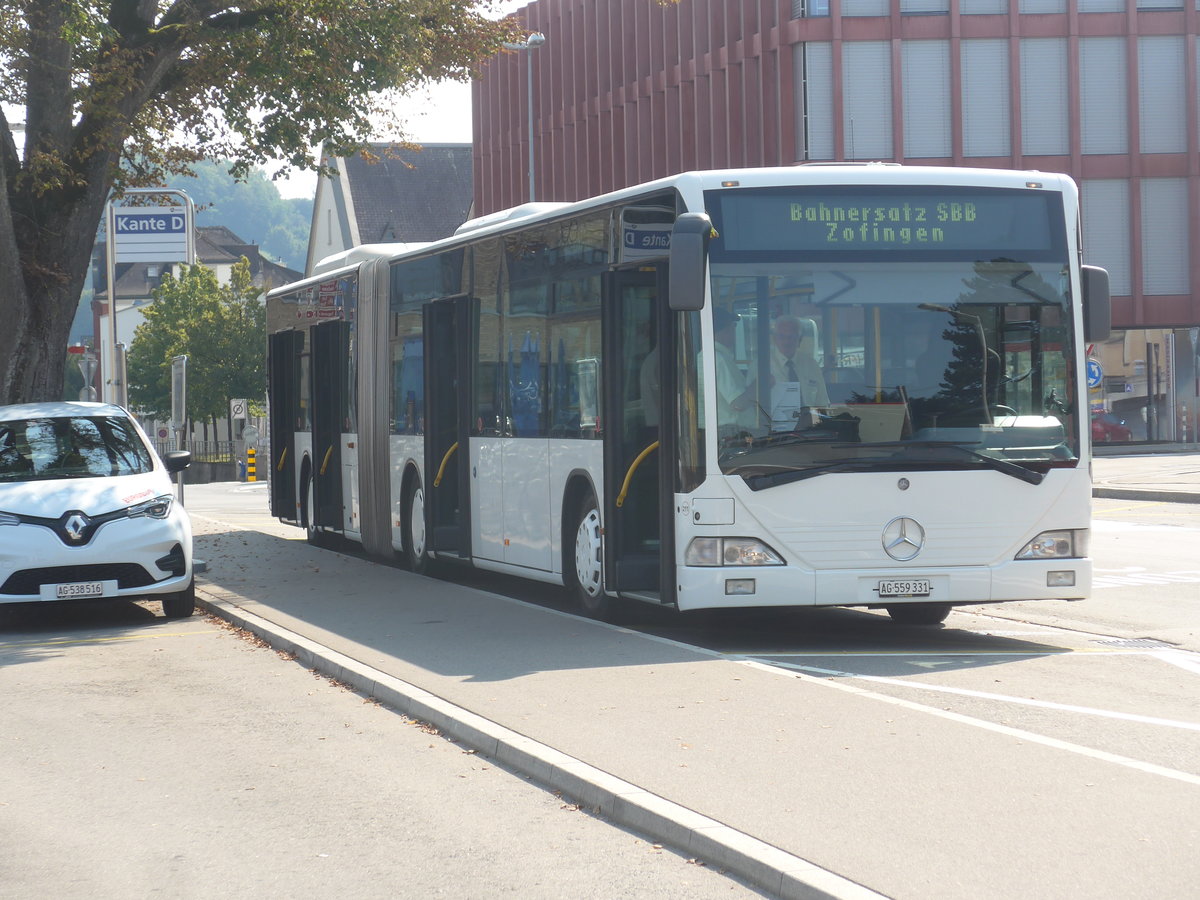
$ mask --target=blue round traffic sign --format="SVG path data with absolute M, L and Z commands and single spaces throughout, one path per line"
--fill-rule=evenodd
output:
M 1090 357 L 1087 361 L 1087 383 L 1090 388 L 1096 388 L 1101 385 L 1103 377 L 1103 371 L 1099 360 Z

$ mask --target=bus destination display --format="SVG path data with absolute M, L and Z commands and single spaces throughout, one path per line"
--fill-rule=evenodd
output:
M 731 252 L 760 251 L 882 252 L 943 251 L 985 252 L 1000 247 L 1046 252 L 1053 249 L 1050 207 L 1045 192 L 993 191 L 906 193 L 746 190 L 720 193 L 714 212 L 723 250 Z

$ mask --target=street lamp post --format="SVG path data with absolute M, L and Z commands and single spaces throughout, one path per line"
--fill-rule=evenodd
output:
M 527 107 L 528 129 L 528 170 L 529 202 L 535 201 L 535 165 L 534 132 L 533 81 L 532 52 L 526 52 L 527 66 Z M 542 32 L 531 32 L 523 42 L 506 42 L 502 44 L 505 49 L 520 51 L 532 51 L 544 45 L 546 38 Z

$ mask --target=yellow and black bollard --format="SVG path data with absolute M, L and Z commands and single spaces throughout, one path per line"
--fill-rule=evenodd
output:
M 256 482 L 256 450 L 252 447 L 247 449 L 247 482 Z

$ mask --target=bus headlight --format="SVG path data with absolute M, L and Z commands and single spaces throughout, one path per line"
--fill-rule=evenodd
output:
M 1014 558 L 1035 560 L 1073 558 L 1084 558 L 1088 553 L 1088 532 L 1085 528 L 1077 530 L 1060 530 L 1043 532 L 1025 545 Z
M 691 540 L 685 555 L 685 564 L 691 566 L 759 566 L 784 565 L 782 558 L 774 551 L 762 542 L 755 539 L 738 537 L 727 538 L 713 537 L 698 537 Z

